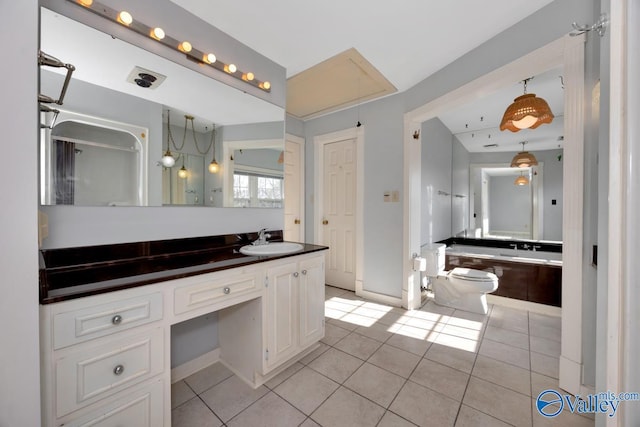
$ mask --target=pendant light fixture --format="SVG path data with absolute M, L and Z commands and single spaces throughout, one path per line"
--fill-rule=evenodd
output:
M 170 112 L 168 109 L 167 114 L 167 149 L 162 158 L 160 162 L 163 167 L 171 168 L 175 165 L 176 160 L 170 150 L 170 142 L 172 138 L 170 128 Z
M 536 158 L 533 154 L 528 152 L 524 150 L 524 147 L 527 142 L 525 141 L 520 142 L 523 146 L 522 151 L 515 155 L 511 162 L 510 167 L 525 168 L 532 166 L 537 166 L 538 162 Z
M 213 174 L 216 174 L 219 170 L 219 165 L 216 160 L 215 151 L 215 124 L 213 124 L 211 139 L 211 144 L 213 153 L 213 157 L 211 162 L 208 167 L 209 172 Z
M 534 129 L 544 123 L 551 123 L 554 117 L 548 104 L 544 99 L 536 97 L 536 94 L 527 94 L 527 84 L 533 77 L 523 80 L 524 88 L 524 95 L 515 98 L 513 103 L 507 108 L 503 116 L 500 126 L 500 130 L 503 131 L 507 129 L 513 132 L 517 132 L 522 129 Z
M 182 156 L 182 166 L 179 170 L 178 173 L 178 177 L 185 179 L 188 177 L 188 171 L 185 167 L 184 163 L 184 159 L 185 155 L 183 153 Z
M 528 185 L 530 181 L 529 181 L 528 177 L 524 176 L 522 172 L 521 171 L 521 175 L 516 178 L 514 182 L 514 185 L 521 186 Z

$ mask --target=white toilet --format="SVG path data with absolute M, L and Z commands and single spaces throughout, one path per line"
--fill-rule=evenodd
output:
M 426 267 L 425 274 L 431 281 L 435 298 L 437 304 L 471 312 L 483 314 L 487 314 L 488 310 L 486 294 L 493 292 L 498 288 L 498 279 L 495 274 L 483 271 L 458 267 L 448 272 L 444 271 L 445 263 L 445 244 L 426 245 L 422 249 L 422 255 L 426 260 Z

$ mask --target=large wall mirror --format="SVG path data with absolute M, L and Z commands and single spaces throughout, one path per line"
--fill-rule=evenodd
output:
M 43 113 L 40 147 L 40 203 L 48 205 L 138 206 L 182 205 L 224 207 L 242 206 L 257 207 L 281 207 L 282 191 L 261 192 L 268 200 L 262 200 L 259 194 L 249 201 L 234 183 L 250 173 L 273 187 L 283 186 L 282 162 L 277 162 L 284 149 L 284 112 L 282 108 L 47 9 L 41 7 L 41 50 L 65 63 L 74 64 L 75 69 L 58 116 L 53 123 L 52 113 Z M 54 97 L 61 91 L 65 69 L 40 67 L 40 93 Z M 240 162 L 225 158 L 225 147 L 234 145 L 243 149 L 239 156 L 263 167 L 252 169 Z M 175 165 L 168 168 L 160 162 L 167 149 L 173 154 Z M 209 165 L 215 159 L 221 168 L 214 173 L 209 172 Z M 267 141 L 263 147 L 259 141 Z
M 441 114 L 423 124 L 422 173 L 423 181 L 422 242 L 438 241 L 452 236 L 476 238 L 562 241 L 563 169 L 564 97 L 562 85 L 562 68 L 557 68 L 536 76 L 528 84 L 528 93 L 535 93 L 546 100 L 555 116 L 554 120 L 535 129 L 525 129 L 515 133 L 499 130 L 499 125 L 506 108 L 515 98 L 523 94 L 523 84 L 517 84 Z M 512 157 L 524 150 L 534 154 L 538 162 L 537 166 L 526 168 L 510 168 Z M 521 176 L 526 177 L 526 184 L 517 185 L 516 180 Z

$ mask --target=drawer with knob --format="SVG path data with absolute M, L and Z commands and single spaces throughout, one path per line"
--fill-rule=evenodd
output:
M 119 339 L 115 338 L 96 346 L 79 346 L 77 351 L 69 353 L 55 361 L 56 416 L 61 417 L 89 404 L 120 391 L 163 372 L 164 360 L 164 330 L 160 327 L 142 334 Z
M 56 313 L 53 317 L 53 346 L 56 350 L 92 339 L 129 329 L 162 319 L 163 303 L 162 293 L 158 292 L 142 296 L 100 304 L 88 307 Z
M 235 299 L 255 292 L 260 290 L 260 275 L 258 271 L 252 270 L 247 271 L 215 273 L 186 282 L 184 286 L 176 288 L 174 294 L 174 310 L 175 314 L 182 314 L 194 310 L 205 308 L 211 311 L 216 306 L 223 307 L 226 301 Z

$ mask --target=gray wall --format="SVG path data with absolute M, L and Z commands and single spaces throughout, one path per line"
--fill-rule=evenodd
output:
M 451 132 L 437 117 L 422 124 L 421 135 L 422 150 L 421 151 L 421 245 L 432 243 L 451 237 L 452 201 L 452 142 L 454 138 Z M 448 193 L 448 195 L 438 193 Z
M 2 344 L 0 370 L 0 426 L 40 426 L 40 370 L 38 296 L 37 207 L 37 143 L 39 122 L 36 101 L 38 93 L 36 60 L 38 45 L 38 2 L 34 0 L 25 0 L 18 2 L 0 1 L 0 16 L 7 17 L 0 27 L 0 38 L 13 41 L 5 46 L 4 53 L 12 63 L 2 71 L 2 89 L 4 105 L 12 107 L 0 116 L 0 123 L 3 130 L 3 153 L 9 160 L 3 167 L 0 182 L 0 219 L 3 225 L 0 238 L 3 244 L 0 259 L 0 269 L 2 276 L 0 283 L 0 340 Z
M 520 186 L 514 185 L 514 176 L 490 176 L 488 184 L 489 190 L 489 228 L 490 232 L 499 231 L 510 231 L 518 233 L 531 233 L 532 217 L 531 185 Z
M 453 137 L 452 158 L 452 208 L 451 231 L 452 236 L 463 234 L 469 227 L 469 211 L 470 203 L 469 176 L 470 154 L 455 136 Z

